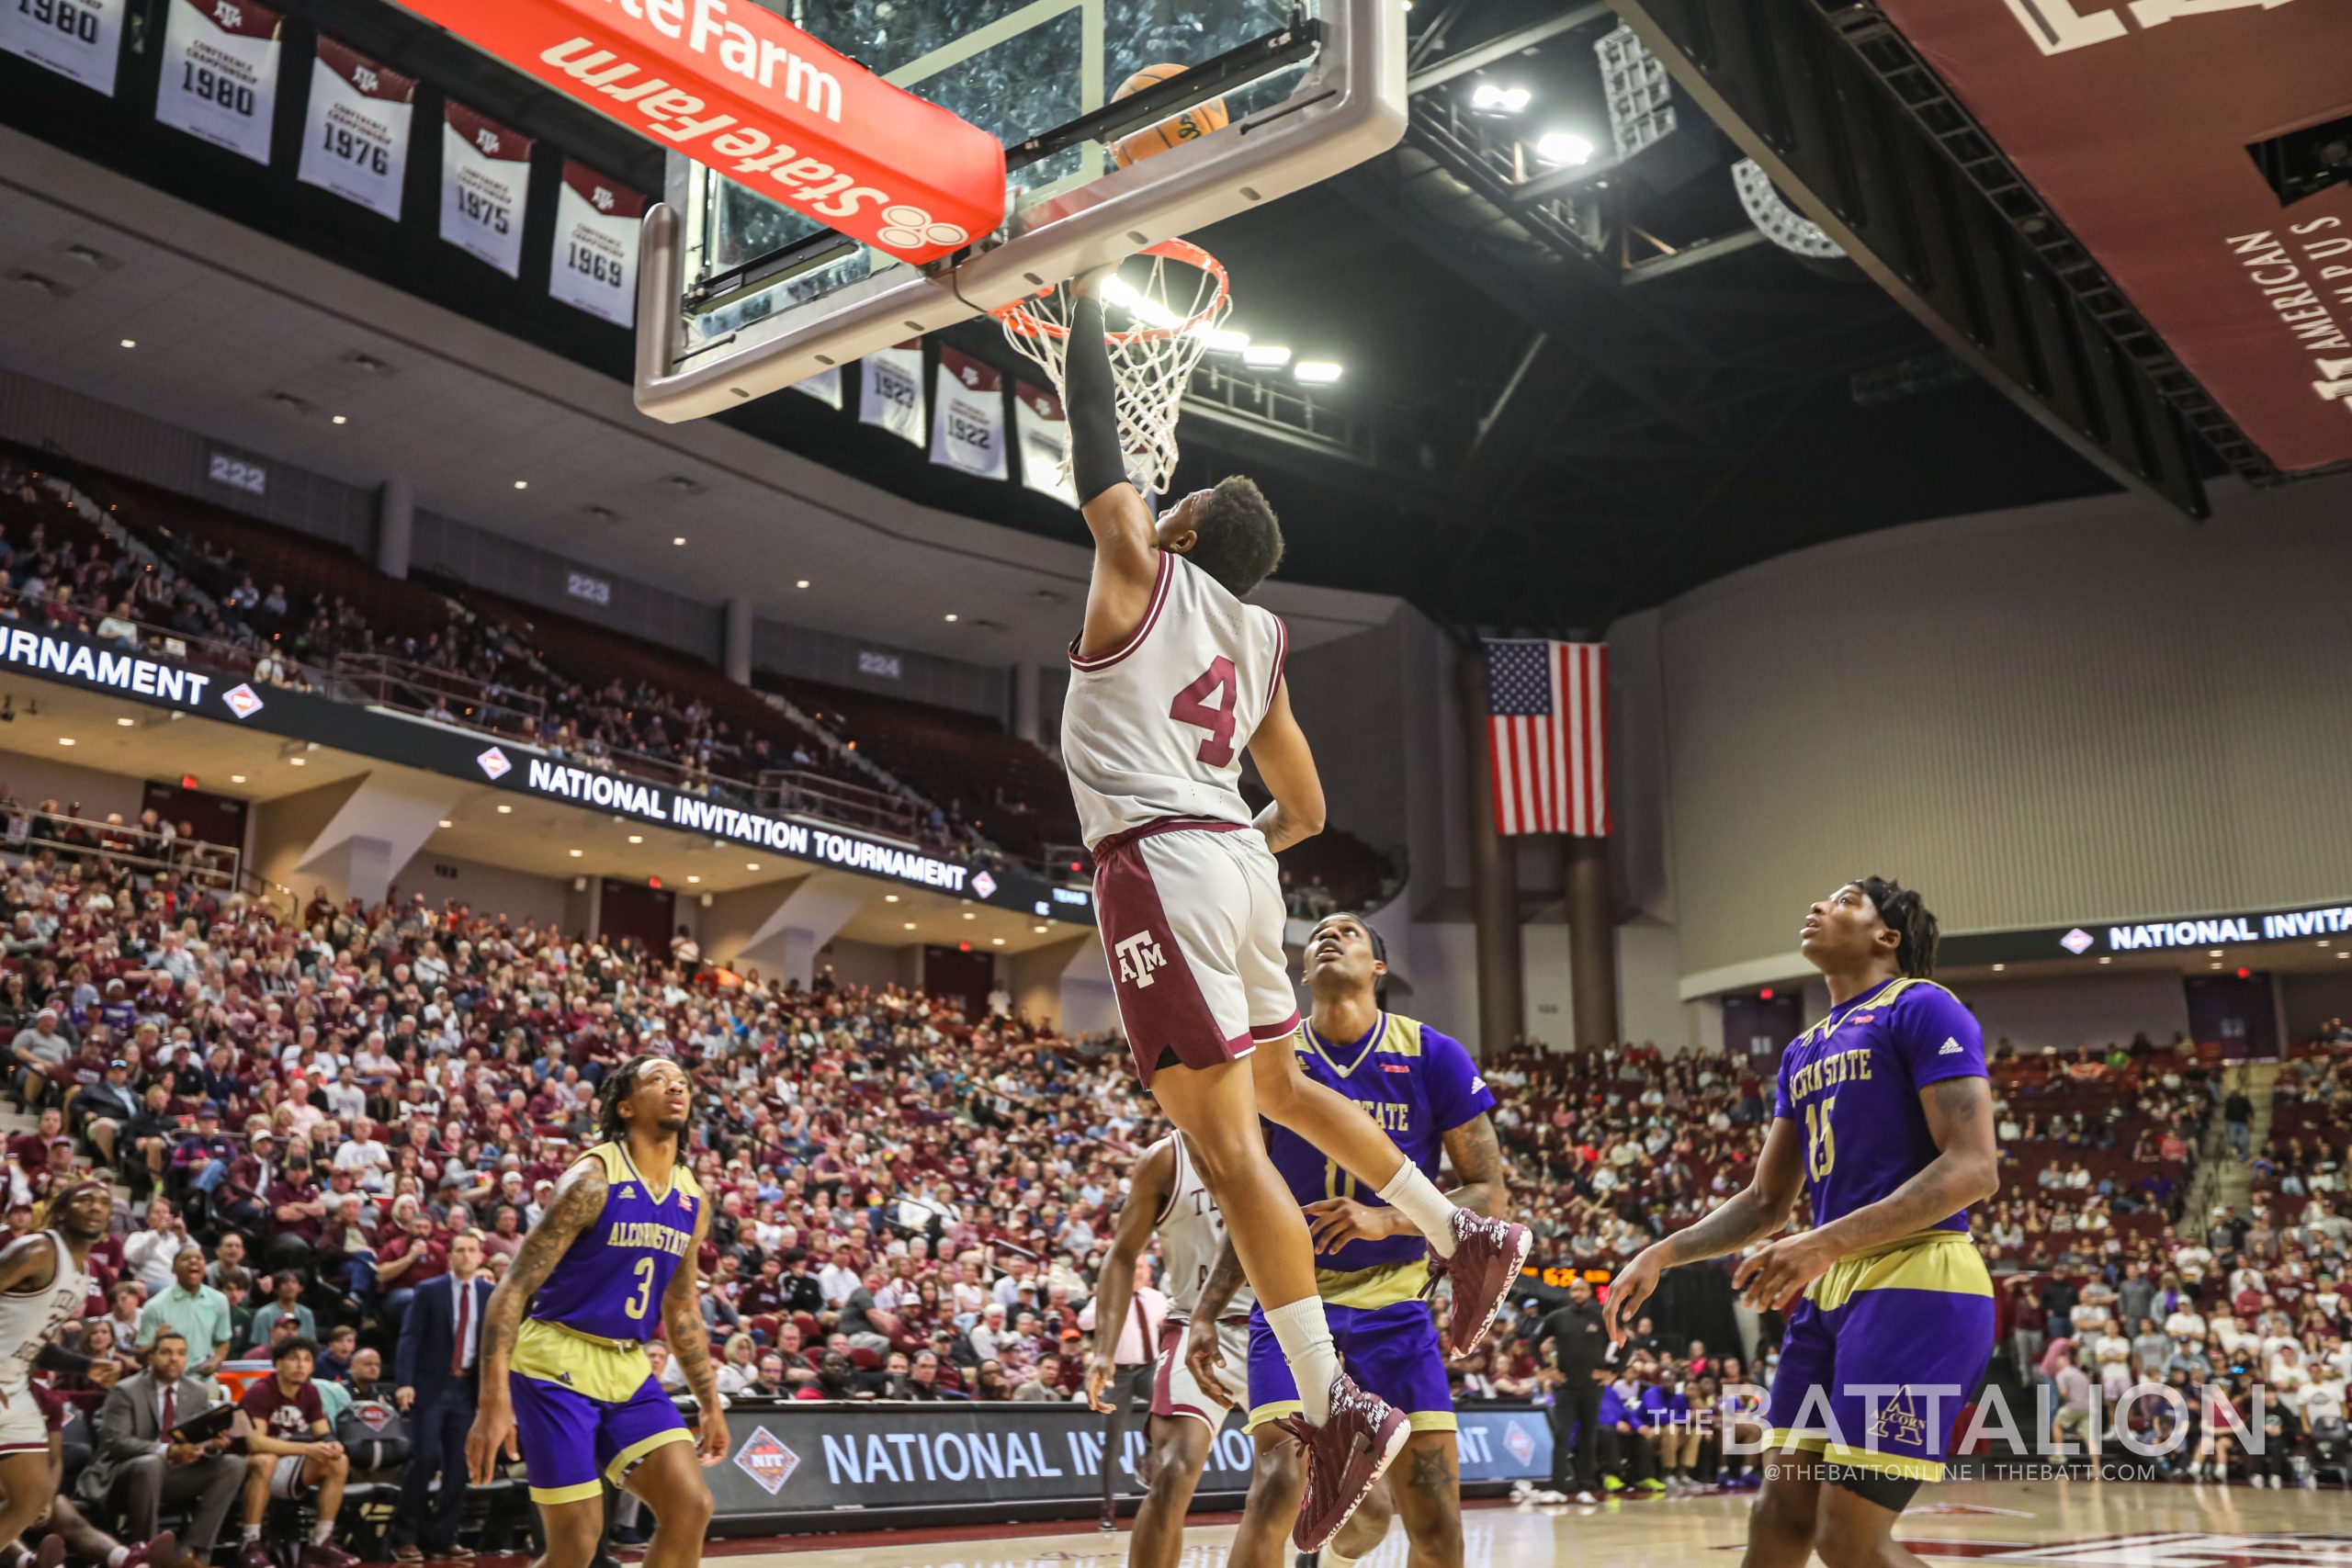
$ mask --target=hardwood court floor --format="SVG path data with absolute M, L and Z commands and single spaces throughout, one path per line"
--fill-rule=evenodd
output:
M 2352 1499 L 2341 1489 L 2303 1492 L 2130 1482 L 1957 1481 L 1927 1490 L 1898 1528 L 1897 1537 L 1933 1562 L 1981 1562 L 2116 1568 L 2352 1568 Z M 1465 1513 L 1465 1568 L 1657 1568 L 1668 1562 L 1736 1568 L 1750 1495 L 1711 1495 L 1577 1507 L 1479 1505 Z M 854 1534 L 802 1538 L 785 1543 L 713 1542 L 729 1568 L 808 1568 L 811 1551 L 829 1568 L 1125 1568 L 1125 1536 L 1086 1531 L 981 1539 L 874 1541 Z M 1181 1568 L 1224 1568 L 1232 1526 L 1222 1522 L 1191 1530 Z M 1406 1568 L 1405 1542 L 1394 1533 L 1364 1568 Z

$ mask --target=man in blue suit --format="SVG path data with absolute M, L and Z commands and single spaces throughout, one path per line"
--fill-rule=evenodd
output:
M 470 1232 L 457 1236 L 448 1247 L 448 1277 L 419 1286 L 404 1318 L 395 1351 L 396 1400 L 408 1416 L 413 1453 L 403 1479 L 401 1510 L 391 1530 L 396 1562 L 469 1559 L 475 1554 L 456 1541 L 467 1486 L 465 1440 L 478 1404 L 481 1323 L 493 1286 L 481 1269 L 483 1253 L 480 1235 Z M 442 1480 L 430 1527 L 423 1529 L 428 1488 L 436 1475 Z

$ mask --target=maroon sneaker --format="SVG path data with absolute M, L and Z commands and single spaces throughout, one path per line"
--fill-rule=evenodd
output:
M 26 1568 L 61 1568 L 68 1555 L 65 1542 L 61 1535 L 51 1533 L 42 1538 L 29 1559 L 25 1560 Z
M 144 1546 L 132 1548 L 119 1568 L 164 1568 L 177 1562 L 181 1555 L 175 1533 L 164 1530 Z
M 270 1549 L 261 1540 L 256 1539 L 243 1543 L 238 1554 L 237 1568 L 278 1568 Z
M 1452 1308 L 1444 1337 L 1449 1355 L 1458 1359 L 1471 1353 L 1485 1337 L 1519 1279 L 1532 1246 L 1532 1235 L 1526 1225 L 1477 1214 L 1456 1207 L 1452 1215 L 1456 1247 L 1452 1258 L 1437 1258 L 1432 1247 L 1429 1263 L 1430 1279 L 1423 1294 L 1432 1292 L 1441 1279 L 1452 1281 Z
M 329 1541 L 307 1543 L 302 1550 L 300 1560 L 301 1568 L 359 1568 L 362 1559 Z
M 1330 1384 L 1330 1418 L 1320 1427 L 1310 1426 L 1301 1417 L 1284 1417 L 1275 1424 L 1299 1440 L 1306 1450 L 1306 1486 L 1292 1540 L 1299 1552 L 1317 1552 L 1343 1526 L 1403 1448 L 1410 1434 L 1407 1416 L 1360 1387 L 1343 1372 Z

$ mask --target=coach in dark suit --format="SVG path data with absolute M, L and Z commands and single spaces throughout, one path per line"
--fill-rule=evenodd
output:
M 467 1484 L 465 1440 L 478 1404 L 481 1325 L 493 1287 L 481 1269 L 482 1248 L 479 1235 L 469 1231 L 449 1243 L 447 1277 L 418 1286 L 402 1322 L 395 1354 L 396 1400 L 408 1415 L 413 1448 L 402 1484 L 401 1506 L 391 1533 L 398 1562 L 449 1555 L 455 1547 Z M 436 1475 L 442 1480 L 431 1526 L 421 1529 L 428 1489 Z
M 213 1403 L 209 1385 L 185 1375 L 189 1352 L 186 1337 L 167 1327 L 157 1333 L 146 1369 L 114 1384 L 100 1405 L 96 1423 L 93 1457 L 78 1483 L 79 1494 L 90 1504 L 119 1510 L 123 1538 L 135 1542 L 153 1540 L 163 1505 L 187 1506 L 190 1517 L 179 1537 L 189 1562 L 208 1559 L 245 1481 L 245 1461 L 225 1451 L 230 1440 L 224 1436 L 201 1444 L 174 1443 L 164 1435 L 172 1427 L 209 1411 Z

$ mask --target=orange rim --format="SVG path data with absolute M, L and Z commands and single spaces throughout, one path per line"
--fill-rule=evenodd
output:
M 1139 253 L 1196 268 L 1215 281 L 1216 292 L 1199 310 L 1181 322 L 1166 327 L 1138 327 L 1104 334 L 1106 344 L 1114 346 L 1165 340 L 1181 334 L 1216 317 L 1229 294 L 1229 277 L 1223 265 L 1204 249 L 1181 238 L 1152 244 Z M 1009 330 L 1024 335 L 1065 339 L 1069 335 L 1067 325 L 1035 315 L 1025 299 L 989 312 Z

